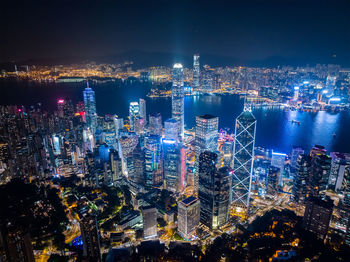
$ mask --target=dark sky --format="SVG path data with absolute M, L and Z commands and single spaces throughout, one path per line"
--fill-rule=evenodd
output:
M 350 0 L 290 0 L 268 1 L 234 0 L 228 1 L 214 0 L 210 1 L 148 0 L 140 1 L 132 0 L 118 1 L 98 0 L 94 1 L 86 0 L 48 0 L 24 1 L 6 0 L 0 7 L 0 61 L 37 58 L 69 57 L 74 56 L 91 57 L 122 53 L 131 50 L 139 50 L 149 52 L 165 52 L 185 54 L 191 54 L 196 51 L 207 54 L 228 56 L 243 59 L 260 60 L 271 56 L 292 57 L 306 57 L 311 60 L 330 57 L 335 54 L 339 57 L 350 57 Z

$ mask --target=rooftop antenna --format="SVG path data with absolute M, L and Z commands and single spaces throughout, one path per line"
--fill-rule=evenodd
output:
M 87 87 L 88 89 L 89 87 L 89 85 L 88 78 L 86 79 Z

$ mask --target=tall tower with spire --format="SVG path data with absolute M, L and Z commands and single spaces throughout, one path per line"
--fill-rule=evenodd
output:
M 235 125 L 235 136 L 233 156 L 233 164 L 232 187 L 232 204 L 249 209 L 249 203 L 253 168 L 254 156 L 255 137 L 256 131 L 256 119 L 252 113 L 251 106 L 245 102 L 243 112 L 237 117 Z
M 200 58 L 199 54 L 194 54 L 193 65 L 193 87 L 194 89 L 198 89 L 200 85 L 200 65 L 199 58 Z
M 184 134 L 184 83 L 183 68 L 182 64 L 176 63 L 173 67 L 172 91 L 172 118 L 176 119 L 178 123 L 179 132 L 179 136 L 183 138 Z
M 96 105 L 95 94 L 94 90 L 89 87 L 89 84 L 87 79 L 87 86 L 84 90 L 83 92 L 84 102 L 86 114 L 86 122 L 88 127 L 94 135 L 95 131 L 96 133 L 97 125 L 97 118 Z

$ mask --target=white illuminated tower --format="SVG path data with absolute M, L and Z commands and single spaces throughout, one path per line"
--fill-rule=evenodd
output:
M 140 107 L 138 102 L 131 102 L 129 108 L 130 127 L 130 131 L 135 131 L 135 122 L 136 118 L 140 116 Z
M 200 58 L 199 54 L 195 54 L 194 56 L 193 63 L 193 87 L 194 89 L 198 89 L 200 84 L 200 67 L 199 58 Z
M 295 101 L 298 100 L 299 96 L 299 88 L 300 87 L 296 86 L 294 88 L 294 94 L 293 98 Z
M 255 134 L 256 132 L 256 120 L 254 116 L 251 111 L 251 106 L 245 105 L 242 113 L 236 118 L 234 147 L 233 162 L 232 189 L 232 205 L 243 207 L 249 209 L 249 202 L 251 186 L 254 157 Z
M 173 67 L 172 93 L 172 118 L 176 119 L 178 121 L 179 125 L 178 124 L 179 130 L 179 136 L 183 138 L 184 134 L 184 83 L 183 68 L 182 64 L 176 63 Z
M 146 125 L 147 122 L 146 111 L 146 101 L 144 99 L 140 98 L 139 101 L 139 111 L 140 117 L 144 119 Z
M 83 92 L 84 102 L 86 114 L 86 121 L 87 125 L 90 129 L 93 134 L 96 132 L 97 126 L 97 114 L 96 109 L 95 92 L 89 87 L 89 83 L 87 81 L 87 86 L 84 90 Z

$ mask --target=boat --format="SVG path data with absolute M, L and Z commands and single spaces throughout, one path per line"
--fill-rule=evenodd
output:
M 294 118 L 291 122 L 294 124 L 296 124 L 300 125 L 300 121 L 294 120 Z

